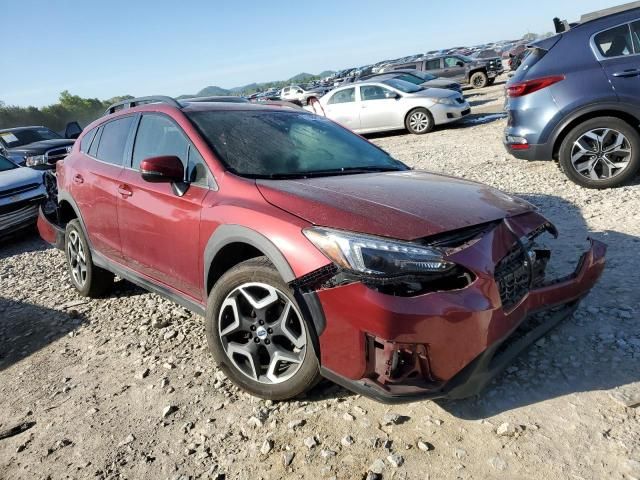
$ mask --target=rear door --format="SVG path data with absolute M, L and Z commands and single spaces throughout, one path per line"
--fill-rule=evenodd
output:
M 395 92 L 387 88 L 377 85 L 364 85 L 359 87 L 360 91 L 360 128 L 362 131 L 373 130 L 378 130 L 398 128 L 403 128 L 398 101 Z
M 72 195 L 80 210 L 92 247 L 109 258 L 117 260 L 121 258 L 121 241 L 118 228 L 117 205 L 119 179 L 122 174 L 125 152 L 130 141 L 135 116 L 125 116 L 108 122 L 85 136 L 81 145 L 81 154 L 85 158 L 80 162 L 72 162 L 75 169 L 72 173 Z M 89 142 L 90 134 L 94 137 Z
M 442 72 L 442 58 L 435 58 L 437 59 L 426 60 L 424 63 L 424 71 L 432 74 L 437 76 L 441 76 Z
M 142 114 L 138 125 L 129 165 L 119 180 L 118 215 L 123 257 L 127 266 L 159 283 L 163 283 L 197 300 L 202 300 L 202 280 L 199 249 L 200 218 L 203 200 L 214 182 L 200 154 L 177 123 L 167 116 L 159 113 Z M 143 180 L 139 172 L 140 164 L 144 159 L 163 155 L 174 155 L 180 158 L 186 170 L 186 179 L 190 184 L 184 196 L 179 196 L 169 183 L 150 183 Z
M 325 115 L 329 118 L 352 130 L 358 130 L 360 127 L 360 111 L 356 96 L 356 87 L 351 87 L 333 92 L 328 94 L 329 96 L 323 106 Z
M 592 48 L 621 102 L 639 105 L 640 101 L 640 20 L 636 22 L 615 27 L 595 34 L 592 39 Z

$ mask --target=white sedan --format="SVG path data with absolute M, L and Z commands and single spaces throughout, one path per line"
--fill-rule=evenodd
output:
M 323 115 L 347 127 L 357 133 L 366 133 L 395 130 L 406 128 L 410 133 L 423 134 L 432 130 L 434 126 L 457 121 L 470 113 L 470 106 L 460 93 L 450 90 L 435 88 L 425 88 L 399 79 L 386 79 L 379 81 L 365 81 L 338 88 L 330 92 L 320 99 L 312 102 L 308 109 L 318 114 Z

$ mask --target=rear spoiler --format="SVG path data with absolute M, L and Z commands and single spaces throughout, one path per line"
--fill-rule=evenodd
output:
M 565 20 L 561 20 L 557 17 L 553 19 L 556 34 L 557 33 L 563 33 L 578 25 L 594 20 L 616 14 L 630 10 L 640 8 L 640 1 L 636 1 L 585 14 L 582 15 L 579 22 L 573 23 L 569 23 Z

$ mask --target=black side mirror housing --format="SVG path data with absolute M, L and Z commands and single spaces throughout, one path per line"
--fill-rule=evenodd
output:
M 82 128 L 80 127 L 79 123 L 74 121 L 75 122 L 70 122 L 66 125 L 65 130 L 64 137 L 67 139 L 77 139 L 82 132 Z

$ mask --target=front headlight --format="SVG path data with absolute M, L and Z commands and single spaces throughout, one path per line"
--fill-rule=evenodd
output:
M 453 106 L 457 105 L 456 97 L 448 97 L 444 98 L 441 98 L 433 99 L 435 102 L 440 104 Z
M 42 165 L 46 164 L 45 156 L 43 155 L 28 155 L 30 156 L 26 156 L 26 166 L 32 167 L 35 166 Z
M 302 230 L 306 237 L 333 262 L 344 269 L 367 275 L 382 277 L 392 277 L 410 275 L 422 275 L 443 272 L 453 268 L 454 264 L 443 259 L 442 254 L 439 250 L 408 242 L 399 241 L 373 236 L 319 227 L 312 227 Z

